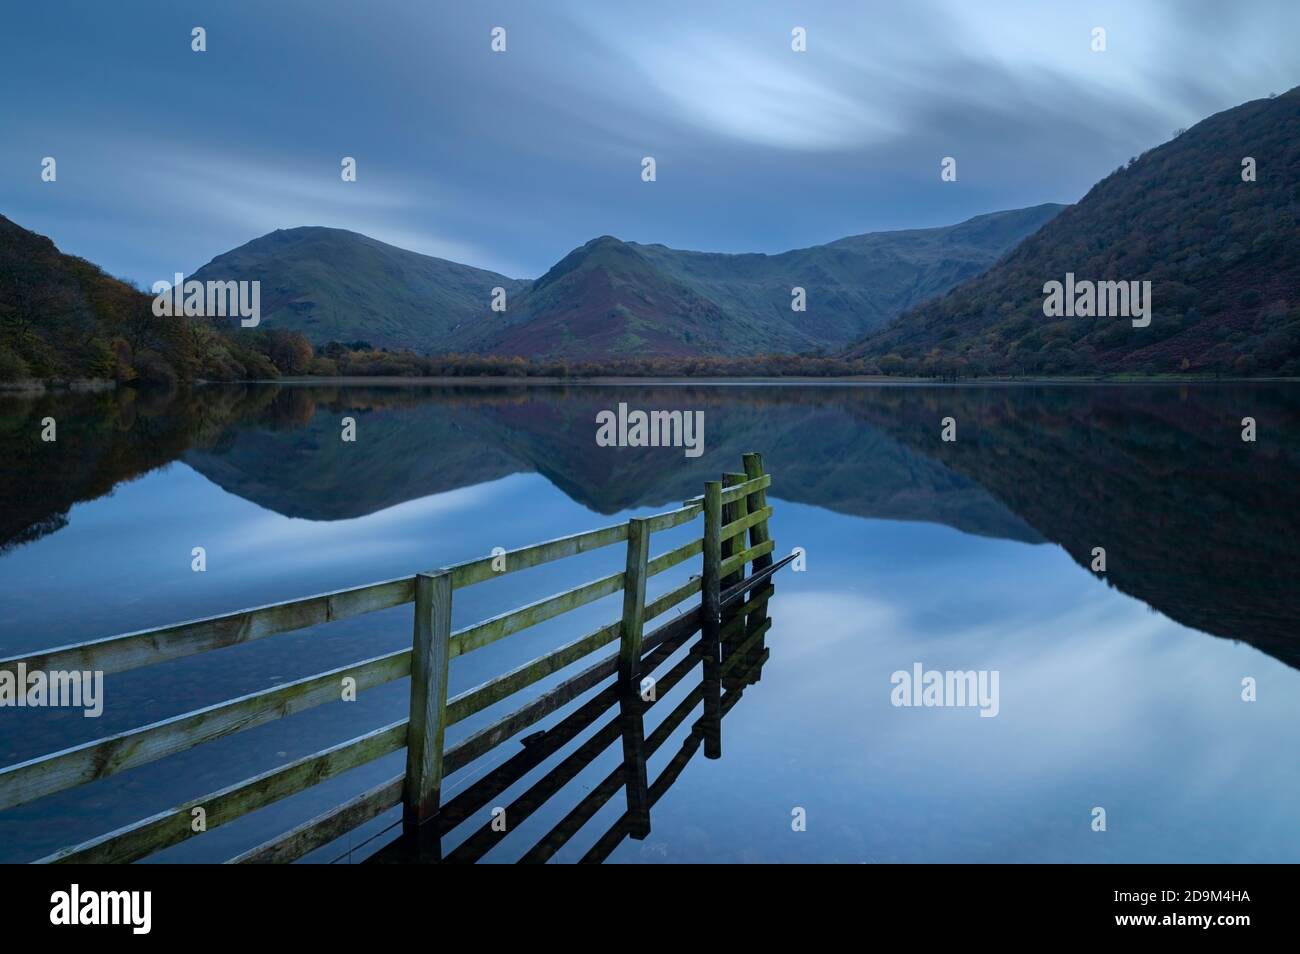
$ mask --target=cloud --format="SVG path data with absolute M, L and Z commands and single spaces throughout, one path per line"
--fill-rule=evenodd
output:
M 653 5 L 570 2 L 470 6 L 288 0 L 272 9 L 226 4 L 208 11 L 209 53 L 189 51 L 188 26 L 167 3 L 143 0 L 124 9 L 71 0 L 55 15 L 32 5 L 13 11 L 0 38 L 0 75 L 8 91 L 5 138 L 0 143 L 0 210 L 51 236 L 62 247 L 143 282 L 207 259 L 273 229 L 314 223 L 352 229 L 414 250 L 520 276 L 539 275 L 568 251 L 599 233 L 704 250 L 777 252 L 873 230 L 950 224 L 983 212 L 1077 199 L 1114 167 L 1207 115 L 1292 86 L 1300 72 L 1300 6 L 1289 0 L 1261 0 L 1228 8 L 1205 0 L 971 3 L 953 0 L 865 6 L 852 0 L 797 5 L 759 0 L 664 0 Z M 52 153 L 60 158 L 59 186 L 40 184 L 36 160 Z M 937 161 L 947 154 L 960 160 L 959 184 L 940 188 Z M 342 155 L 357 156 L 362 177 L 345 189 L 336 172 Z M 642 155 L 659 158 L 659 180 L 651 187 L 638 179 Z M 507 53 L 491 53 L 489 29 L 499 23 L 510 30 Z M 1094 54 L 1088 45 L 1095 25 L 1107 28 L 1108 50 Z M 808 52 L 790 50 L 790 30 L 806 27 Z

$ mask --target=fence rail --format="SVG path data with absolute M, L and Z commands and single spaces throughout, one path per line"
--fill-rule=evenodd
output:
M 772 485 L 759 454 L 746 454 L 743 474 L 728 474 L 674 510 L 405 577 L 0 660 L 0 671 L 64 669 L 121 672 L 410 603 L 414 605 L 413 646 L 191 711 L 0 769 L 0 811 L 109 776 L 337 699 L 344 678 L 362 690 L 411 676 L 408 717 L 49 855 L 42 862 L 131 862 L 193 837 L 191 814 L 202 807 L 207 831 L 402 748 L 407 752 L 406 771 L 232 860 L 242 862 L 291 861 L 400 804 L 404 832 L 415 840 L 448 822 L 441 796 L 441 780 L 613 676 L 618 681 L 599 697 L 631 684 L 699 630 L 714 648 L 743 634 L 746 654 L 767 630 L 754 616 L 765 611 L 771 575 L 789 560 L 773 563 L 766 490 Z M 625 569 L 453 631 L 450 616 L 456 589 L 619 543 L 626 543 Z M 451 660 L 619 591 L 623 594 L 622 617 L 449 699 L 448 678 Z M 446 729 L 617 641 L 619 649 L 451 746 L 443 744 Z M 647 580 L 700 555 L 701 574 L 647 602 Z M 690 523 L 703 516 L 703 535 L 650 558 L 651 535 Z M 632 834 L 654 798 L 641 763 L 639 781 L 628 786 Z M 705 687 L 718 684 L 742 659 L 703 652 Z M 697 606 L 647 633 L 646 624 L 699 593 Z M 705 722 L 720 719 L 720 693 L 705 690 Z M 720 742 L 705 735 L 705 755 L 716 758 Z

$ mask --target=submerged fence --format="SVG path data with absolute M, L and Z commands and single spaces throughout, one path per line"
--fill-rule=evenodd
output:
M 699 631 L 701 651 L 670 671 L 666 688 L 682 678 L 681 665 L 704 663 L 702 686 L 687 698 L 704 703 L 705 755 L 720 755 L 716 731 L 725 705 L 721 685 L 761 664 L 770 576 L 790 559 L 773 562 L 766 491 L 771 484 L 759 454 L 744 455 L 744 470 L 705 484 L 704 494 L 671 511 L 506 552 L 470 561 L 431 572 L 0 660 L 0 671 L 70 670 L 120 672 L 406 604 L 414 603 L 413 646 L 181 714 L 0 769 L 0 811 L 103 778 L 340 698 L 340 686 L 350 678 L 357 692 L 411 676 L 408 717 L 39 859 L 43 862 L 119 863 L 137 860 L 198 835 L 190 826 L 195 809 L 203 809 L 207 831 L 392 752 L 407 749 L 406 770 L 334 808 L 230 860 L 236 862 L 288 862 L 326 844 L 400 804 L 403 810 L 403 859 L 439 854 L 439 837 L 486 792 L 500 790 L 562 745 L 618 700 L 625 758 L 621 774 L 629 799 L 624 833 L 643 837 L 656 793 L 646 780 L 641 713 L 649 703 L 638 694 L 636 682 Z M 450 614 L 454 591 L 495 577 L 626 542 L 626 569 L 454 631 Z M 449 699 L 448 676 L 452 659 L 619 591 L 623 592 L 622 618 Z M 478 782 L 443 806 L 442 780 L 613 676 L 617 681 Z M 444 746 L 444 730 L 618 640 L 619 649 L 451 746 Z M 647 579 L 700 555 L 702 573 L 646 604 Z M 651 536 L 703 517 L 703 535 L 651 558 Z M 699 594 L 699 604 L 648 634 L 645 623 Z M 663 744 L 662 725 L 650 741 Z

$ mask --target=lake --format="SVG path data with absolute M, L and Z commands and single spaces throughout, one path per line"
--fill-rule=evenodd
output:
M 765 664 L 721 725 L 721 758 L 690 757 L 653 807 L 649 836 L 605 843 L 610 862 L 1293 862 L 1300 859 L 1300 605 L 1300 388 L 1262 384 L 985 386 L 766 385 L 209 387 L 171 395 L 128 391 L 0 399 L 0 657 L 400 576 L 672 508 L 758 450 L 770 474 L 777 556 L 802 548 L 807 568 L 776 575 Z M 402 680 L 0 813 L 0 861 L 27 861 L 405 716 L 410 681 Z M 410 645 L 412 609 L 406 606 L 106 677 L 104 715 L 92 720 L 73 710 L 0 708 L 0 766 Z M 402 770 L 400 751 L 154 856 L 157 861 L 217 861 L 249 848 Z M 452 625 L 465 625 L 622 568 L 621 545 L 457 591 Z M 618 594 L 452 661 L 453 694 L 619 616 Z M 703 411 L 705 451 L 597 446 L 595 415 L 618 407 Z M 621 764 L 621 747 L 610 745 L 488 851 L 484 861 L 518 860 Z M 997 673 L 997 707 L 894 705 L 894 673 L 925 670 Z M 620 793 L 547 857 L 579 861 L 625 811 Z M 307 859 L 361 862 L 384 843 L 392 813 Z M 444 802 L 519 748 L 514 740 L 444 782 Z M 652 781 L 689 743 L 697 707 L 648 761 Z M 651 583 L 652 597 L 699 569 L 691 560 Z M 449 851 L 489 820 L 486 808 L 445 839 Z M 663 699 L 666 712 L 699 684 L 698 668 Z M 523 778 L 500 805 L 544 777 L 554 760 Z M 652 545 L 652 554 L 687 538 L 682 527 Z M 43 418 L 56 419 L 58 441 L 40 440 Z M 449 730 L 449 743 L 484 723 L 479 718 Z M 340 439 L 344 417 L 356 420 L 356 442 Z M 1242 418 L 1256 420 L 1257 440 L 1242 441 Z M 205 548 L 206 571 L 192 571 L 193 548 Z M 942 440 L 942 419 L 952 418 L 955 441 Z

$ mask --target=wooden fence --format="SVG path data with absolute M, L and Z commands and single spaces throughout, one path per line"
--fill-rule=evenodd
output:
M 237 862 L 285 862 L 294 860 L 401 804 L 405 846 L 425 858 L 466 802 L 462 795 L 442 805 L 441 780 L 613 676 L 617 682 L 577 712 L 616 691 L 619 695 L 626 763 L 637 776 L 626 779 L 632 835 L 645 831 L 652 795 L 645 777 L 644 757 L 637 758 L 638 680 L 695 632 L 701 632 L 703 672 L 703 686 L 721 687 L 726 675 L 722 645 L 743 645 L 727 658 L 734 667 L 766 633 L 767 580 L 791 558 L 773 563 L 766 492 L 771 483 L 758 454 L 746 454 L 743 473 L 729 473 L 675 510 L 506 552 L 504 558 L 488 556 L 432 572 L 0 660 L 0 671 L 66 670 L 120 672 L 413 602 L 413 646 L 241 696 L 0 769 L 0 811 L 106 777 L 339 698 L 346 678 L 360 691 L 411 676 L 409 715 L 405 718 L 47 856 L 41 862 L 130 863 L 195 836 L 190 819 L 202 807 L 207 831 L 392 752 L 406 748 L 406 770 L 319 816 L 230 860 Z M 626 569 L 457 630 L 450 628 L 453 592 L 498 576 L 626 542 Z M 622 618 L 449 699 L 448 671 L 452 659 L 621 590 Z M 619 649 L 451 746 L 444 746 L 444 730 L 618 640 Z M 646 580 L 699 555 L 703 573 L 647 603 Z M 652 534 L 688 524 L 703 516 L 703 535 L 651 558 L 648 550 Z M 720 725 L 723 702 L 721 691 L 702 691 L 705 727 Z M 648 634 L 644 624 L 698 594 L 699 604 Z M 527 747 L 505 765 L 520 765 L 555 749 L 549 744 Z M 715 728 L 702 738 L 706 756 L 718 757 L 720 742 Z M 544 734 L 551 743 L 563 739 L 572 715 Z M 507 777 L 496 768 L 486 780 Z

